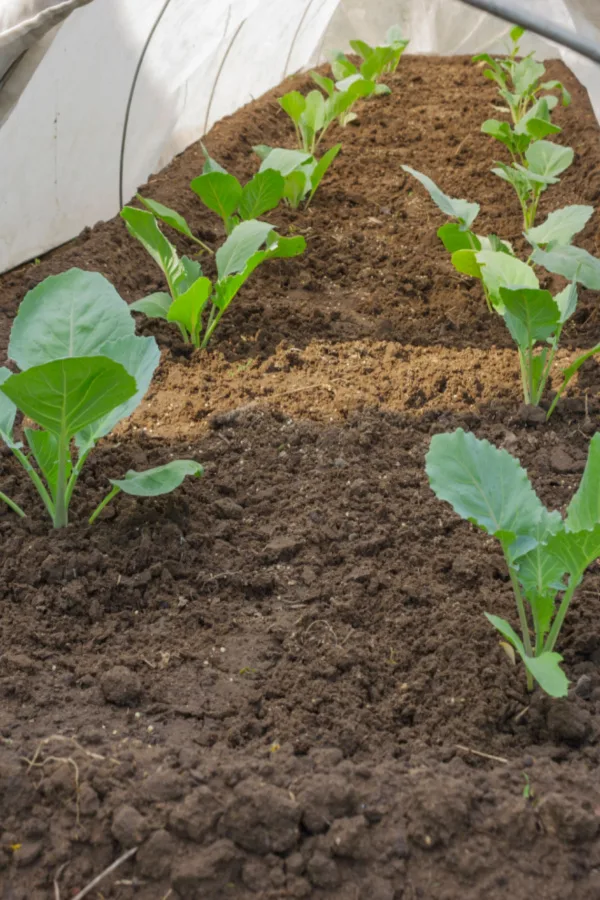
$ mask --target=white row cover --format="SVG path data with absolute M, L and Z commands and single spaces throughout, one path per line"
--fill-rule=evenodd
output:
M 134 94 L 125 153 L 124 198 L 129 199 L 141 183 L 210 129 L 213 123 L 281 82 L 285 76 L 324 59 L 331 48 L 345 49 L 349 38 L 358 36 L 372 43 L 381 40 L 390 24 L 400 23 L 411 42 L 409 52 L 446 54 L 502 51 L 508 25 L 452 0 L 170 0 L 148 47 Z M 165 4 L 165 0 L 94 0 L 71 14 L 59 30 L 0 132 L 0 272 L 33 258 L 77 235 L 84 227 L 112 217 L 119 211 L 119 159 L 127 100 L 142 49 Z M 599 0 L 528 0 L 527 9 L 600 40 Z M 590 91 L 597 115 L 600 119 L 600 81 L 597 68 L 577 55 L 529 37 L 522 44 L 524 50 L 536 48 L 541 58 L 561 56 Z M 11 0 L 27 12 L 33 0 Z

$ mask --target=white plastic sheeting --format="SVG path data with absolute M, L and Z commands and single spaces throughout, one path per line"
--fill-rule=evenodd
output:
M 353 35 L 376 43 L 389 25 L 399 21 L 411 41 L 410 52 L 447 54 L 502 50 L 507 25 L 452 0 L 170 0 L 151 40 L 139 74 L 132 105 L 124 161 L 124 195 L 127 200 L 146 179 L 203 134 L 218 120 L 279 83 L 285 76 L 322 58 L 331 47 L 343 48 Z M 113 216 L 119 210 L 119 159 L 127 99 L 144 44 L 166 0 L 97 0 L 74 12 L 62 26 L 0 134 L 0 272 L 75 237 L 83 227 Z M 600 37 L 600 14 L 597 0 L 528 0 L 528 9 L 574 29 Z M 537 49 L 541 57 L 561 56 L 588 88 L 600 117 L 600 87 L 597 68 L 573 54 L 528 37 L 522 49 Z

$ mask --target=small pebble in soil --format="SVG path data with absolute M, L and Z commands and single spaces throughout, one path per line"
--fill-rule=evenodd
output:
M 134 705 L 139 701 L 142 691 L 141 681 L 137 675 L 125 666 L 115 666 L 101 676 L 100 687 L 105 700 L 118 706 L 129 706 Z

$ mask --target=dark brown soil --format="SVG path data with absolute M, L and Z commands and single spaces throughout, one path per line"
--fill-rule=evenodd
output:
M 363 105 L 359 125 L 343 133 L 344 151 L 308 213 L 279 211 L 272 220 L 307 235 L 305 257 L 263 267 L 240 295 L 208 355 L 192 355 L 167 326 L 150 325 L 165 351 L 156 384 L 125 430 L 98 449 L 84 473 L 69 529 L 53 534 L 6 452 L 0 456 L 1 487 L 32 513 L 24 522 L 1 508 L 2 562 L 0 637 L 0 897 L 4 900 L 71 898 L 130 848 L 139 849 L 87 896 L 120 900 L 294 898 L 349 900 L 596 900 L 600 895 L 600 568 L 590 568 L 567 620 L 560 646 L 573 690 L 565 702 L 526 694 L 522 670 L 511 666 L 482 612 L 514 617 L 511 591 L 497 546 L 433 497 L 423 471 L 430 435 L 462 425 L 520 457 L 545 503 L 564 507 L 577 486 L 598 415 L 596 363 L 589 364 L 549 425 L 528 424 L 521 413 L 517 360 L 502 322 L 489 316 L 476 284 L 455 274 L 434 232 L 443 219 L 399 167 L 403 161 L 431 174 L 449 193 L 482 202 L 482 226 L 518 241 L 519 215 L 509 190 L 487 173 L 495 150 L 477 129 L 493 108 L 494 90 L 465 59 L 403 59 L 391 98 Z M 130 300 L 163 286 L 158 275 L 117 220 L 97 226 L 66 247 L 0 278 L 4 346 L 20 297 L 43 277 L 75 265 L 104 272 Z M 573 89 L 574 106 L 557 114 L 577 158 L 560 185 L 547 192 L 543 213 L 569 202 L 594 202 L 600 194 L 600 143 L 586 94 L 561 65 L 548 66 Z M 216 126 L 206 140 L 211 152 L 239 176 L 251 174 L 253 142 L 285 143 L 289 131 L 274 101 L 281 88 Z M 118 472 L 168 460 L 171 455 L 193 455 L 205 464 L 207 474 L 168 497 L 148 501 L 120 496 L 92 529 L 81 524 Z M 147 186 L 146 193 L 181 210 L 208 241 L 221 239 L 219 229 L 186 188 L 201 167 L 201 151 L 193 146 Z M 584 292 L 561 359 L 600 340 L 595 294 Z M 600 250 L 596 216 L 581 241 L 591 252 Z

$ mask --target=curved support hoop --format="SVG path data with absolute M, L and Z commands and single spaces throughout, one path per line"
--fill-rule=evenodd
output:
M 151 41 L 162 18 L 172 0 L 166 0 L 149 33 L 143 48 L 135 70 L 126 108 L 121 144 L 119 170 L 119 199 L 120 209 L 122 209 L 124 204 L 124 186 L 123 182 L 124 170 L 124 162 L 126 141 L 130 115 L 133 98 L 142 64 Z
M 295 44 L 308 14 L 308 12 L 312 4 L 313 0 L 308 0 L 305 6 L 294 33 L 284 66 L 281 80 L 285 79 L 288 73 L 288 69 Z
M 551 41 L 558 43 L 586 57 L 596 63 L 600 64 L 600 47 L 597 43 L 566 29 L 547 19 L 528 13 L 522 6 L 518 8 L 503 3 L 498 0 L 462 0 L 463 3 L 521 27 Z
M 210 94 L 207 106 L 204 124 L 202 130 L 202 134 L 205 135 L 207 130 L 210 113 L 216 90 L 217 84 L 221 75 L 232 48 L 247 19 L 246 16 L 240 23 L 232 36 L 219 65 Z

